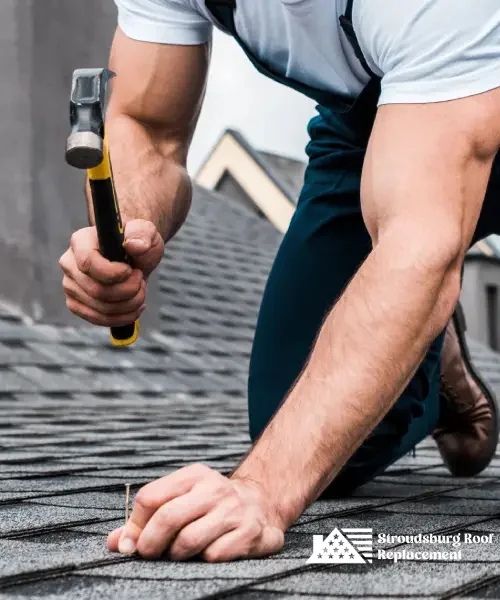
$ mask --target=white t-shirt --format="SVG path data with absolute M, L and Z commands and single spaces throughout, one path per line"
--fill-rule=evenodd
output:
M 481 93 L 500 86 L 500 0 L 354 0 L 353 22 L 360 45 L 371 69 L 382 78 L 382 93 L 379 103 L 423 103 L 450 100 Z M 370 79 L 357 58 L 339 23 L 339 17 L 345 13 L 347 0 L 237 0 L 235 19 L 237 31 L 253 53 L 282 74 L 316 88 L 355 97 Z M 119 25 L 126 35 L 137 40 L 160 43 L 187 45 L 200 44 L 209 41 L 214 22 L 204 0 L 115 0 L 119 10 Z

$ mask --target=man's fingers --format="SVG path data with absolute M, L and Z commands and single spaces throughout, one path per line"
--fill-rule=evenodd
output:
M 283 548 L 285 540 L 284 532 L 280 529 L 272 526 L 266 525 L 261 535 L 254 539 L 254 543 L 248 556 L 250 558 L 260 558 L 268 556 L 277 552 Z
M 248 557 L 253 540 L 249 534 L 241 529 L 236 529 L 225 534 L 220 537 L 211 544 L 203 551 L 202 555 L 205 560 L 212 563 L 219 562 L 225 562 L 239 558 Z
M 210 545 L 203 552 L 203 558 L 209 562 L 223 562 L 233 560 L 240 558 L 260 558 L 268 556 L 279 551 L 284 546 L 284 535 L 282 531 L 274 527 L 266 526 L 262 531 L 255 523 L 255 521 L 251 521 L 249 525 L 234 530 L 221 536 Z
M 95 325 L 109 327 L 117 327 L 131 324 L 137 320 L 143 311 L 146 291 L 146 284 L 142 274 L 139 270 L 130 271 L 130 276 L 126 281 L 112 285 L 96 281 L 79 270 L 74 253 L 70 250 L 59 260 L 64 273 L 63 286 L 66 297 L 66 305 L 73 314 Z
M 125 227 L 125 249 L 132 259 L 134 266 L 141 269 L 147 276 L 156 268 L 163 256 L 164 250 L 164 241 L 154 225 L 148 221 L 137 219 L 128 222 Z
M 122 532 L 123 528 L 124 527 L 119 527 L 121 528 L 116 529 L 109 534 L 107 538 L 107 545 L 108 549 L 112 552 L 118 552 L 118 542 Z
M 71 248 L 74 254 L 76 263 L 80 272 L 84 273 L 93 279 L 106 284 L 118 283 L 127 279 L 130 275 L 132 270 L 130 266 L 124 263 L 115 262 L 111 262 L 107 260 L 100 254 L 96 230 L 93 226 L 78 231 L 73 234 L 71 240 Z
M 119 550 L 123 553 L 131 553 L 135 551 L 139 537 L 149 521 L 159 507 L 177 497 L 187 494 L 197 482 L 211 473 L 211 469 L 203 465 L 193 465 L 179 470 L 167 476 L 148 484 L 141 489 L 136 496 L 130 518 L 123 531 L 119 544 Z
M 144 307 L 127 314 L 115 315 L 104 315 L 98 312 L 75 299 L 70 296 L 66 296 L 66 303 L 67 307 L 72 313 L 94 325 L 104 327 L 119 327 L 129 325 L 137 321 L 144 310 Z
M 197 554 L 209 543 L 214 539 L 211 534 L 206 522 L 202 519 L 214 506 L 215 499 L 207 495 L 201 497 L 194 487 L 189 493 L 178 497 L 160 507 L 149 520 L 139 538 L 137 546 L 140 555 L 146 558 L 155 558 L 162 555 L 177 535 L 176 544 L 179 550 L 179 555 L 183 552 L 188 552 L 189 556 Z M 201 523 L 204 528 L 197 531 L 192 529 L 193 522 Z M 210 538 L 204 546 L 203 542 L 204 538 Z M 195 549 L 202 543 L 200 550 Z M 189 552 L 194 546 L 194 552 Z
M 79 270 L 75 257 L 70 249 L 60 260 L 60 265 L 65 275 L 76 283 L 87 294 L 92 298 L 106 302 L 120 302 L 132 299 L 140 292 L 142 286 L 145 288 L 144 278 L 142 272 L 138 270 L 132 270 L 129 277 L 125 281 L 111 285 L 102 283 L 94 280 L 90 277 Z
M 222 505 L 196 520 L 191 522 L 184 527 L 173 541 L 169 553 L 172 560 L 186 560 L 199 554 L 212 544 L 216 540 L 225 534 L 237 528 L 239 524 L 239 520 L 236 516 L 230 517 L 231 507 Z
M 134 246 L 138 254 L 148 251 L 151 247 L 157 234 L 156 228 L 152 222 L 140 219 L 137 219 L 130 221 L 126 224 L 124 234 L 126 246 Z
M 133 313 L 141 308 L 145 302 L 146 290 L 146 285 L 144 281 L 135 296 L 128 300 L 106 302 L 91 296 L 70 277 L 66 276 L 63 279 L 63 288 L 66 295 L 94 310 L 104 316 L 116 316 Z M 112 295 L 110 290 L 103 289 L 108 293 L 105 295 Z M 124 287 L 127 284 L 119 284 Z

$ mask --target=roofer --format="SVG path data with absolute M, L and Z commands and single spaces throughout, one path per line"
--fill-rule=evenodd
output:
M 129 324 L 143 311 L 147 278 L 163 257 L 164 245 L 179 229 L 189 210 L 192 192 L 185 161 L 203 98 L 213 24 L 234 36 L 259 72 L 316 100 L 319 114 L 310 123 L 309 163 L 298 207 L 274 262 L 260 312 L 249 374 L 249 416 L 253 448 L 230 478 L 196 464 L 145 486 L 138 494 L 127 527 L 110 533 L 109 549 L 153 558 L 168 550 L 174 560 L 200 554 L 209 561 L 269 555 L 283 547 L 284 532 L 316 498 L 344 495 L 376 476 L 432 433 L 452 475 L 472 476 L 486 467 L 495 451 L 499 431 L 494 399 L 469 362 L 461 313 L 456 312 L 464 254 L 473 242 L 500 229 L 500 88 L 500 6 L 497 0 L 476 2 L 449 0 L 353 0 L 287 0 L 118 0 L 119 22 L 109 64 L 117 74 L 106 122 L 125 228 L 126 247 L 136 269 L 107 261 L 98 254 L 96 234 L 92 227 L 76 232 L 61 261 L 68 307 L 74 314 L 101 326 Z

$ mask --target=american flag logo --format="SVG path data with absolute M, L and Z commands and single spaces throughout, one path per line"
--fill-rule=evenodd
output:
M 332 532 L 325 540 L 323 535 L 313 535 L 313 552 L 311 556 L 307 561 L 307 564 L 361 564 L 372 563 L 373 555 L 373 530 L 370 528 L 335 528 Z

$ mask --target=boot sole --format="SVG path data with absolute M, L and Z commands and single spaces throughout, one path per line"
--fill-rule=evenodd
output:
M 484 380 L 473 364 L 470 355 L 465 337 L 466 327 L 466 322 L 464 313 L 461 304 L 458 303 L 452 318 L 454 322 L 460 346 L 465 364 L 470 374 L 487 399 L 492 411 L 493 417 L 493 430 L 489 439 L 488 454 L 486 459 L 477 464 L 473 470 L 464 469 L 463 472 L 455 469 L 451 472 L 457 476 L 473 476 L 478 474 L 484 470 L 490 463 L 496 452 L 499 439 L 499 411 L 496 396 L 489 386 Z

